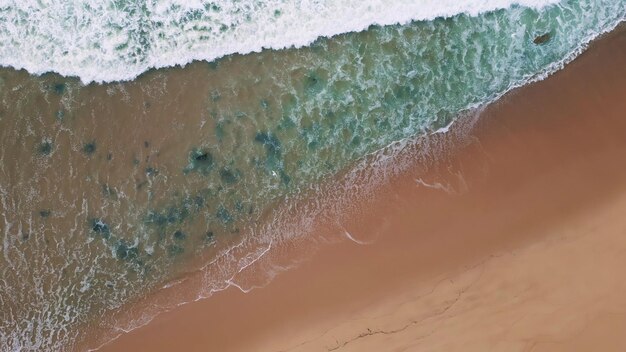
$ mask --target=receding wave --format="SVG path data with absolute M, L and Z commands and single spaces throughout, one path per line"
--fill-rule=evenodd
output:
M 267 48 L 278 49 L 308 45 L 316 38 L 363 30 L 372 25 L 385 25 L 453 16 L 462 13 L 473 15 L 518 4 L 523 6 L 540 7 L 556 2 L 556 0 L 425 0 L 421 1 L 405 0 L 395 1 L 373 0 L 320 0 L 312 1 L 290 0 L 246 0 L 242 1 L 220 0 L 154 0 L 142 2 L 106 0 L 57 1 L 13 0 L 0 5 L 0 65 L 23 69 L 35 74 L 54 72 L 67 76 L 78 76 L 85 83 L 130 80 L 148 69 L 184 65 L 194 60 L 212 60 L 233 53 L 247 54 Z

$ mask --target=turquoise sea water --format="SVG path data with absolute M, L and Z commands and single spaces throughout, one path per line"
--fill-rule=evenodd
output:
M 199 1 L 193 12 L 166 2 L 137 7 L 135 3 L 116 1 L 105 6 L 64 4 L 47 12 L 27 3 L 0 5 L 0 35 L 10 39 L 0 45 L 0 63 L 38 73 L 54 71 L 79 77 L 64 77 L 57 74 L 34 75 L 8 67 L 0 70 L 0 228 L 3 238 L 0 263 L 0 351 L 43 350 L 70 350 L 87 337 L 84 332 L 98 325 L 113 331 L 116 323 L 103 318 L 191 269 L 206 264 L 208 292 L 226 287 L 232 275 L 271 249 L 307 232 L 290 233 L 272 223 L 272 212 L 290 199 L 315 191 L 316 186 L 388 144 L 445 127 L 461 112 L 496 99 L 510 89 L 547 75 L 575 57 L 592 38 L 615 27 L 626 15 L 624 0 L 581 0 L 531 5 L 467 2 L 467 7 L 415 13 L 416 22 L 366 27 L 363 23 L 392 23 L 406 18 L 376 17 L 376 2 L 364 10 L 365 15 L 341 28 L 368 30 L 309 41 L 327 30 L 316 30 L 317 21 L 300 20 L 302 36 L 286 38 L 261 31 L 279 18 L 311 14 L 290 3 L 232 3 L 232 7 Z M 199 61 L 182 68 L 153 70 L 124 83 L 150 67 L 185 63 L 190 60 L 257 50 L 254 46 L 239 47 L 241 41 L 269 46 L 309 45 L 296 48 L 224 56 L 213 61 Z M 40 28 L 62 14 L 73 22 L 63 24 L 70 39 L 58 37 Z M 312 2 L 309 11 L 337 8 L 335 3 Z M 497 9 L 485 12 L 451 13 L 470 9 Z M 248 40 L 252 29 L 263 36 Z M 84 84 L 93 80 L 114 82 Z

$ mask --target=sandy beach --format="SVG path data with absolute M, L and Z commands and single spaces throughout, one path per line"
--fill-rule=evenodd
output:
M 379 189 L 354 217 L 342 225 L 353 238 L 368 242 L 362 245 L 350 240 L 321 248 L 311 259 L 275 278 L 268 286 L 245 293 L 233 287 L 204 300 L 187 304 L 162 314 L 147 325 L 122 336 L 98 351 L 543 351 L 626 351 L 626 303 L 626 285 L 621 279 L 626 261 L 626 70 L 626 30 L 623 26 L 593 43 L 588 51 L 548 79 L 517 89 L 480 112 L 480 117 L 468 135 L 470 141 L 425 179 L 417 179 L 411 169 Z M 435 138 L 433 143 L 448 138 L 445 134 Z M 466 127 L 463 123 L 452 125 L 452 129 Z

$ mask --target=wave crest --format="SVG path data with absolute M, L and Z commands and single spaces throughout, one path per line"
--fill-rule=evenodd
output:
M 64 1 L 13 0 L 0 6 L 0 65 L 23 69 L 37 75 L 53 71 L 65 76 L 78 76 L 83 83 L 132 80 L 148 69 L 184 65 L 195 60 L 213 60 L 226 55 L 237 53 L 244 54 L 269 48 L 276 49 L 306 46 L 319 37 L 328 37 L 343 33 L 363 30 L 372 25 L 386 25 L 451 16 L 461 13 L 476 15 L 482 12 L 518 5 L 540 8 L 557 0 L 425 0 L 417 2 L 413 0 L 396 0 L 392 2 L 381 0 L 247 0 L 234 2 L 230 0 L 153 0 L 142 3 L 117 0 L 100 1 L 96 0 Z

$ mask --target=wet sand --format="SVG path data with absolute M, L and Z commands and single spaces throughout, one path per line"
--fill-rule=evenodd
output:
M 124 335 L 99 351 L 425 351 L 624 351 L 626 340 L 622 335 L 626 325 L 626 286 L 621 279 L 626 258 L 626 139 L 626 32 L 624 26 L 594 43 L 589 50 L 549 79 L 516 90 L 482 111 L 465 144 L 418 182 L 419 164 L 383 186 L 349 220 L 341 224 L 352 237 L 367 244 L 349 241 L 321 248 L 311 259 L 275 278 L 268 286 L 245 293 L 233 288 L 162 314 L 145 326 Z M 433 137 L 432 144 L 443 144 L 450 134 Z M 461 123 L 452 126 L 453 131 L 468 126 Z

